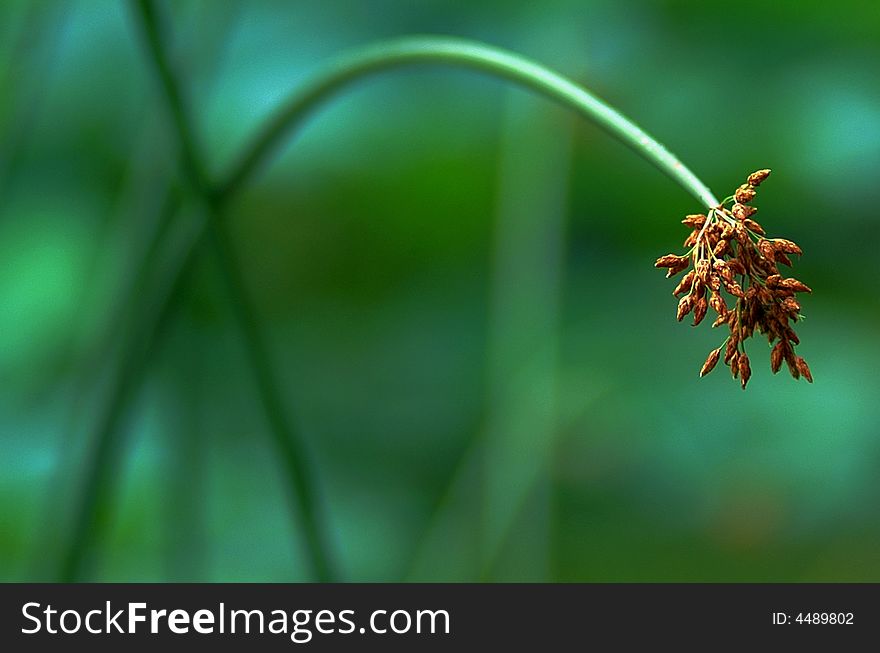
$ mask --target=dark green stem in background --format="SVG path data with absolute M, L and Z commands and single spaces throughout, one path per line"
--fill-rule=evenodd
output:
M 194 190 L 204 202 L 208 215 L 208 227 L 221 272 L 221 276 L 245 345 L 247 355 L 255 376 L 258 391 L 291 488 L 291 498 L 299 514 L 305 535 L 306 549 L 318 581 L 333 581 L 332 566 L 329 557 L 329 545 L 323 533 L 325 526 L 318 503 L 313 476 L 308 464 L 304 443 L 285 412 L 279 384 L 271 364 L 266 342 L 254 316 L 255 312 L 222 219 L 223 200 L 214 194 L 195 140 L 195 133 L 185 108 L 181 86 L 175 75 L 164 47 L 159 18 L 153 0 L 137 0 L 138 7 L 150 56 L 156 68 L 179 141 L 182 168 Z
M 322 515 L 302 442 L 286 414 L 271 360 L 222 219 L 225 207 L 279 147 L 282 141 L 320 106 L 348 85 L 374 73 L 411 64 L 439 64 L 469 68 L 518 84 L 571 109 L 608 131 L 672 178 L 707 209 L 719 204 L 709 189 L 668 150 L 625 117 L 571 81 L 524 57 L 479 43 L 453 38 L 425 37 L 404 38 L 373 45 L 339 58 L 324 68 L 292 96 L 259 133 L 220 184 L 211 184 L 183 100 L 183 93 L 165 52 L 155 5 L 149 0 L 137 0 L 136 6 L 151 58 L 159 77 L 178 140 L 182 170 L 194 192 L 203 204 L 204 216 L 172 265 L 160 278 L 152 296 L 147 296 L 143 322 L 123 350 L 117 382 L 100 416 L 94 457 L 86 474 L 86 483 L 75 525 L 74 538 L 65 561 L 63 578 L 69 580 L 81 578 L 84 559 L 98 532 L 99 516 L 109 503 L 111 476 L 108 466 L 119 447 L 121 417 L 145 374 L 146 366 L 193 266 L 199 245 L 209 234 L 215 255 L 219 257 L 224 283 L 244 342 L 275 443 L 284 462 L 292 498 L 300 516 L 311 561 L 319 581 L 332 578 Z
M 330 552 L 331 546 L 326 536 L 327 520 L 323 513 L 317 493 L 316 475 L 309 461 L 305 445 L 287 416 L 279 384 L 272 365 L 270 353 L 255 316 L 256 312 L 243 284 L 234 250 L 222 224 L 210 231 L 227 294 L 230 298 L 234 317 L 240 330 L 253 371 L 257 388 L 276 448 L 280 456 L 294 503 L 301 521 L 306 548 L 316 577 L 321 582 L 334 581 L 336 575 Z
M 195 138 L 195 133 L 184 104 L 181 87 L 176 78 L 164 49 L 159 17 L 153 0 L 135 0 L 151 61 L 156 69 L 178 141 L 182 169 L 189 182 L 200 197 L 211 197 L 211 192 L 205 169 Z

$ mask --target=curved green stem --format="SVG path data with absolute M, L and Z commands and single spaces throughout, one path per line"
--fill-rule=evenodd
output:
M 718 206 L 718 201 L 707 187 L 667 149 L 630 120 L 586 90 L 568 79 L 537 63 L 519 55 L 474 41 L 444 37 L 423 36 L 402 38 L 374 44 L 340 57 L 325 67 L 291 97 L 284 106 L 263 128 L 217 190 L 221 195 L 231 195 L 248 182 L 257 170 L 270 156 L 287 133 L 299 125 L 306 117 L 340 90 L 359 79 L 384 70 L 420 63 L 453 65 L 469 68 L 511 81 L 572 109 L 622 141 L 657 167 L 708 208 Z

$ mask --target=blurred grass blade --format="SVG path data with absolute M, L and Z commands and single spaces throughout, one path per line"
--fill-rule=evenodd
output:
M 479 576 L 481 547 L 480 542 L 482 535 L 479 526 L 482 516 L 483 502 L 477 500 L 484 485 L 484 469 L 485 435 L 482 425 L 478 425 L 471 440 L 463 451 L 460 459 L 452 473 L 448 485 L 440 497 L 417 547 L 404 582 L 471 582 Z M 450 547 L 449 542 L 456 542 L 456 546 Z
M 498 556 L 524 503 L 545 480 L 558 429 L 558 360 L 563 263 L 565 243 L 565 224 L 572 151 L 572 128 L 568 118 L 535 103 L 532 98 L 512 97 L 509 102 L 500 166 L 493 274 L 491 279 L 487 425 L 483 465 L 485 474 L 481 576 L 492 576 Z M 520 555 L 528 556 L 537 579 L 549 576 L 549 524 L 531 523 L 531 551 L 523 551 L 524 541 L 518 542 Z M 528 581 L 515 569 L 510 577 Z M 545 523 L 549 507 L 539 513 Z
M 126 334 L 110 388 L 105 400 L 99 409 L 93 443 L 83 470 L 82 488 L 75 499 L 72 534 L 62 560 L 59 578 L 62 582 L 81 581 L 87 576 L 97 538 L 104 531 L 112 498 L 112 492 L 125 437 L 124 419 L 127 415 L 133 398 L 143 383 L 148 361 L 155 354 L 162 335 L 166 333 L 169 320 L 176 310 L 199 250 L 194 246 L 202 229 L 203 215 L 199 214 L 192 219 L 174 221 L 181 235 L 157 262 L 157 277 L 144 291 L 145 300 L 140 313 L 143 319 L 135 321 L 132 330 Z M 187 232 L 179 228 L 188 227 Z
M 547 578 L 550 572 L 549 504 L 551 488 L 547 476 L 552 453 L 560 428 L 556 393 L 566 209 L 572 154 L 572 124 L 557 111 L 550 111 L 530 98 L 510 93 L 502 141 L 494 245 L 494 268 L 490 281 L 490 329 L 488 343 L 486 414 L 454 473 L 419 546 L 407 580 L 418 581 L 501 577 L 525 581 L 521 570 L 528 567 L 535 575 L 534 580 Z M 528 564 L 501 568 L 499 558 L 514 527 L 536 500 L 542 505 L 532 511 L 527 537 L 517 538 L 517 556 L 528 558 Z M 464 544 L 450 549 L 449 540 Z
M 172 582 L 202 582 L 207 580 L 208 538 L 206 529 L 207 441 L 203 420 L 205 389 L 203 374 L 206 353 L 201 334 L 190 316 L 182 316 L 176 322 L 170 345 L 174 355 L 166 368 L 170 381 L 167 386 L 168 421 L 165 428 L 164 458 L 167 462 L 169 481 L 163 489 L 166 493 L 165 557 L 167 578 Z
M 0 197 L 5 196 L 13 175 L 13 169 L 28 141 L 40 116 L 40 110 L 55 60 L 60 41 L 59 37 L 67 14 L 71 8 L 67 3 L 34 2 L 25 5 L 23 23 L 8 52 L 0 52 L 0 58 L 7 59 L 0 68 L 0 133 L 3 137 L 0 141 Z

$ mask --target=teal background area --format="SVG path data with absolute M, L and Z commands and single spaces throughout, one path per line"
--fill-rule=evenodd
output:
M 217 2 L 187 0 L 161 5 L 173 36 L 173 53 L 212 173 L 220 174 L 272 110 L 323 61 L 344 49 L 413 32 L 475 38 L 525 54 L 583 83 L 673 150 L 722 198 L 758 167 L 774 169 L 755 201 L 767 232 L 796 241 L 805 252 L 792 273 L 815 291 L 804 299 L 799 352 L 812 365 L 814 385 L 770 373 L 766 342 L 750 343 L 753 377 L 745 393 L 722 367 L 700 380 L 700 364 L 723 337 L 715 330 L 676 323 L 672 283 L 651 266 L 658 256 L 681 248 L 683 215 L 702 209 L 680 187 L 599 129 L 545 100 L 473 72 L 438 67 L 401 69 L 359 84 L 314 117 L 234 203 L 228 219 L 290 416 L 306 440 L 338 579 L 355 581 L 880 581 L 880 355 L 877 252 L 880 221 L 880 6 L 873 2 L 523 1 Z M 121 329 L 111 318 L 168 191 L 179 180 L 173 135 L 130 5 L 116 2 L 18 2 L 0 4 L 0 580 L 53 581 L 70 539 L 72 521 Z M 85 578 L 107 581 L 303 581 L 312 579 L 300 527 L 214 261 L 204 257 L 130 407 L 103 530 Z

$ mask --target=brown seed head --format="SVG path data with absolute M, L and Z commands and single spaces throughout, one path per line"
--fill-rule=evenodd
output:
M 785 360 L 794 379 L 803 376 L 812 382 L 811 372 L 805 361 L 793 351 L 799 340 L 792 327 L 800 318 L 800 305 L 795 298 L 797 293 L 810 293 L 808 285 L 794 278 L 782 278 L 777 264 L 792 265 L 791 254 L 801 255 L 801 249 L 792 240 L 767 238 L 764 227 L 752 218 L 757 209 L 749 204 L 756 198 L 756 188 L 769 176 L 770 170 L 757 170 L 736 191 L 731 209 L 721 205 L 704 214 L 689 215 L 681 222 L 691 230 L 684 242 L 688 253 L 681 255 L 669 254 L 658 259 L 654 266 L 667 269 L 667 277 L 688 270 L 672 292 L 679 300 L 676 314 L 679 321 L 692 312 L 695 326 L 702 322 L 710 307 L 718 314 L 712 327 L 727 325 L 729 334 L 726 344 L 710 352 L 700 372 L 701 377 L 710 372 L 722 357 L 745 390 L 751 376 L 751 364 L 746 352 L 746 340 L 757 333 L 765 335 L 771 345 L 770 368 L 775 375 Z M 727 307 L 721 288 L 735 297 L 735 311 Z

